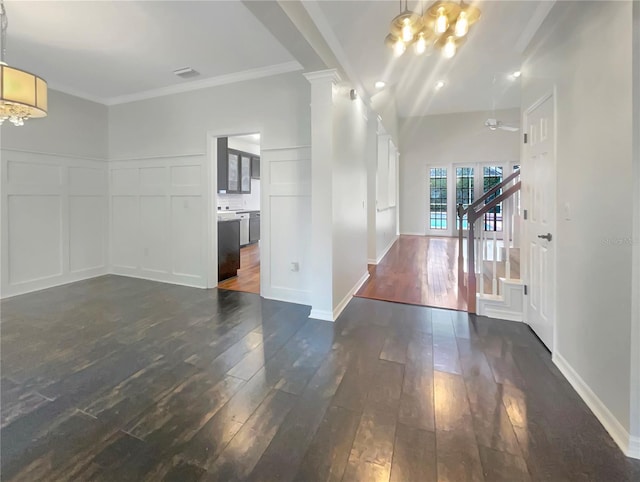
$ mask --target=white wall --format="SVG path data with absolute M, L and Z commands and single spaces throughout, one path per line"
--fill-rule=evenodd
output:
M 216 175 L 207 168 L 210 153 L 208 134 L 229 136 L 250 133 L 261 133 L 262 249 L 271 254 L 261 259 L 262 296 L 304 303 L 309 303 L 310 276 L 308 231 L 311 221 L 308 212 L 310 191 L 303 190 L 310 185 L 309 157 L 299 152 L 310 144 L 310 86 L 300 73 L 287 74 L 113 106 L 109 110 L 109 156 L 123 168 L 128 162 L 133 167 L 171 167 L 166 164 L 186 165 L 193 161 L 207 172 L 196 193 L 195 184 L 189 184 L 187 196 L 194 196 L 187 204 L 179 203 L 173 208 L 171 221 L 195 230 L 196 220 L 211 209 L 211 217 L 203 220 L 197 231 L 198 239 L 189 250 L 174 236 L 163 241 L 154 237 L 130 241 L 140 248 L 128 254 L 127 263 L 140 269 L 144 262 L 144 253 L 164 249 L 174 253 L 173 264 L 185 267 L 200 266 L 209 268 L 209 278 L 213 277 L 217 270 L 204 253 L 211 250 L 208 239 L 218 239 L 212 188 Z M 129 219 L 121 225 L 112 225 L 111 236 L 113 241 L 130 235 L 119 231 L 143 232 L 140 219 Z M 190 276 L 181 281 L 196 286 L 204 286 L 203 273 L 199 271 L 182 273 Z M 165 198 L 180 195 L 181 191 L 172 191 L 173 181 L 167 180 L 161 194 Z M 164 280 L 166 273 L 153 275 L 147 272 L 145 276 Z M 300 271 L 291 271 L 291 261 L 299 262 Z M 171 203 L 167 202 L 163 219 L 167 219 Z M 162 242 L 168 243 L 167 249 L 156 246 Z M 204 243 L 206 251 L 199 248 Z
M 2 148 L 49 154 L 64 155 L 74 158 L 108 160 L 108 142 L 107 133 L 108 129 L 107 110 L 106 106 L 92 102 L 73 96 L 49 89 L 48 96 L 48 117 L 26 121 L 24 126 L 18 128 L 7 122 L 2 125 Z
M 563 215 L 557 215 L 557 235 L 553 238 L 557 245 L 557 314 L 554 359 L 563 361 L 572 370 L 563 370 L 573 384 L 587 394 L 586 401 L 621 446 L 628 445 L 630 422 L 630 366 L 631 308 L 632 200 L 632 2 L 557 2 L 524 55 L 522 102 L 523 110 L 555 88 L 556 102 L 557 176 L 557 213 L 563 213 L 566 202 L 571 205 L 570 221 Z M 528 174 L 523 164 L 523 179 Z
M 107 273 L 107 110 L 104 106 L 49 90 L 49 117 L 29 120 L 23 127 L 15 127 L 7 122 L 2 126 L 1 167 L 2 250 L 1 296 L 6 297 Z
M 399 144 L 399 134 L 401 121 L 398 117 L 394 86 L 387 86 L 385 89 L 374 94 L 371 98 L 371 106 L 380 118 L 385 130 L 391 137 L 397 147 Z
M 333 309 L 339 308 L 349 301 L 355 287 L 361 283 L 364 277 L 368 275 L 367 266 L 367 213 L 366 209 L 367 193 L 367 144 L 376 141 L 367 135 L 368 114 L 367 108 L 359 98 L 353 101 L 349 98 L 348 88 L 337 88 L 333 101 L 333 150 L 334 154 L 332 175 L 333 193 Z
M 372 141 L 368 140 L 367 171 L 368 180 L 367 184 L 368 206 L 368 264 L 378 264 L 396 239 L 398 231 L 397 201 L 399 180 L 398 179 L 398 161 L 397 150 L 391 143 L 391 136 L 387 134 L 381 124 L 377 122 L 369 122 L 368 134 Z M 395 162 L 395 189 L 391 190 L 389 188 L 391 181 L 388 167 L 391 162 Z M 391 201 L 389 197 L 395 197 Z
M 488 117 L 494 117 L 506 123 L 519 123 L 520 109 L 509 109 L 492 112 L 472 112 L 407 118 L 402 120 L 400 130 L 401 157 L 400 162 L 400 233 L 426 235 L 429 215 L 429 186 L 427 166 L 440 167 L 447 167 L 449 178 L 452 172 L 451 167 L 455 163 L 513 162 L 520 158 L 519 142 L 521 134 L 499 130 L 492 131 L 483 125 Z
M 633 196 L 632 200 L 633 212 L 633 224 L 632 283 L 632 293 L 631 364 L 631 403 L 630 418 L 631 422 L 630 431 L 632 438 L 630 452 L 634 453 L 636 458 L 640 458 L 640 2 L 634 2 L 633 7 L 633 145 Z

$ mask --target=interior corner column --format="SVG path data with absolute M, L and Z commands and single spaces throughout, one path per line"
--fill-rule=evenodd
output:
M 630 428 L 631 442 L 636 439 L 635 452 L 626 454 L 640 459 L 640 2 L 633 2 L 632 9 L 633 25 L 632 42 L 632 178 L 632 214 L 632 291 L 631 344 L 631 373 Z
M 335 69 L 304 73 L 311 86 L 311 137 L 312 141 L 311 154 L 311 220 L 312 224 L 311 259 L 311 318 L 333 321 L 333 230 L 332 175 L 333 153 L 333 100 L 335 84 L 341 80 Z

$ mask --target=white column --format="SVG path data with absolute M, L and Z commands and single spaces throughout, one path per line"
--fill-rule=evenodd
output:
M 333 271 L 332 265 L 333 257 L 332 173 L 333 151 L 333 100 L 335 85 L 341 80 L 335 69 L 331 69 L 303 74 L 311 84 L 311 138 L 312 142 L 311 155 L 311 215 L 312 219 L 311 264 L 312 279 L 311 284 L 311 308 L 310 318 L 333 321 L 333 285 L 332 281 Z
M 632 256 L 631 261 L 632 271 L 631 342 L 631 375 L 630 428 L 631 442 L 635 442 L 627 454 L 640 459 L 640 2 L 633 2 L 633 63 L 632 74 L 633 78 L 632 103 L 632 123 L 633 127 L 632 150 L 632 176 L 633 180 L 632 209 Z

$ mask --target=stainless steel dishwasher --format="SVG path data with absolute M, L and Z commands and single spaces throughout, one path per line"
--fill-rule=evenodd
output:
M 250 213 L 241 213 L 236 216 L 240 221 L 240 246 L 244 246 L 249 244 L 249 225 Z

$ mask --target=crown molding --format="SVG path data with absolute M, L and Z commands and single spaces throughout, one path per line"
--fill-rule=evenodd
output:
M 126 95 L 107 98 L 101 98 L 60 85 L 49 83 L 49 87 L 54 90 L 87 100 L 109 106 L 127 103 L 197 90 L 239 82 L 251 80 L 303 70 L 303 67 L 296 61 L 287 62 L 218 76 L 169 86 Z
M 336 68 L 323 70 L 303 73 L 304 77 L 311 83 L 314 83 L 322 81 L 330 81 L 335 84 L 341 83 L 341 78 Z
M 544 21 L 555 4 L 557 0 L 549 0 L 545 1 L 541 1 L 527 24 L 522 31 L 515 45 L 515 50 L 522 55 L 531 42 Z
M 105 105 L 109 105 L 108 104 L 109 99 L 99 97 L 80 91 L 61 85 L 55 83 L 47 82 L 48 88 L 62 93 L 76 97 L 96 103 Z
M 277 75 L 301 70 L 304 68 L 296 61 L 292 61 L 284 63 L 237 72 L 181 84 L 174 85 L 133 94 L 115 97 L 108 99 L 107 105 L 115 105 L 132 102 L 179 93 L 181 93 L 234 83 Z

